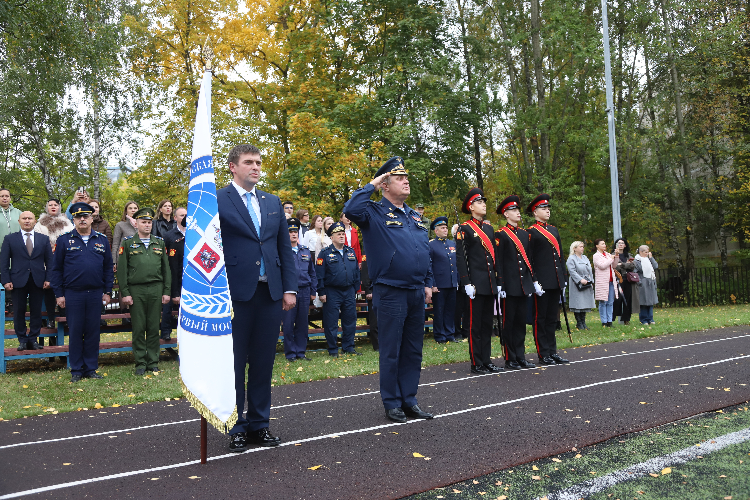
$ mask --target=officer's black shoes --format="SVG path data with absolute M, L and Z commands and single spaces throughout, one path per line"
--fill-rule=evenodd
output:
M 270 432 L 268 428 L 264 428 L 256 431 L 252 431 L 247 434 L 247 440 L 250 444 L 254 444 L 266 447 L 273 447 L 278 446 L 281 440 L 277 437 L 273 436 Z
M 160 336 L 160 340 L 164 340 L 167 341 L 171 340 L 171 333 L 165 333 Z
M 408 421 L 404 412 L 401 408 L 392 408 L 394 409 L 385 410 L 386 417 L 390 420 L 399 423 L 404 423 Z
M 512 360 L 510 361 L 506 361 L 505 364 L 505 369 L 512 370 L 521 370 L 522 368 L 519 363 L 520 362 Z
M 43 347 L 39 345 L 37 341 L 35 340 L 33 341 L 31 341 L 31 344 L 27 343 L 27 348 L 31 350 L 39 350 L 43 349 Z
M 234 434 L 230 435 L 230 439 L 229 452 L 243 452 L 247 447 L 247 442 L 246 433 L 241 432 Z
M 135 370 L 135 375 L 137 376 L 141 376 L 145 375 L 145 369 L 141 368 L 139 368 Z
M 343 354 L 354 355 L 362 355 L 362 353 L 355 350 L 351 350 L 353 351 L 342 351 Z
M 312 361 L 312 359 L 307 357 L 303 355 L 303 356 L 296 358 L 296 359 L 304 361 Z
M 91 373 L 84 375 L 84 378 L 93 379 L 103 379 L 104 377 L 95 372 L 91 372 Z
M 540 356 L 539 360 L 540 364 L 545 365 L 556 365 L 557 363 L 551 356 L 547 356 L 542 358 Z
M 535 364 L 527 360 L 523 359 L 517 361 L 521 368 L 527 369 L 531 369 L 536 368 Z
M 286 361 L 290 363 L 292 363 L 297 359 L 295 358 L 286 358 Z
M 411 418 L 420 419 L 433 419 L 433 414 L 425 412 L 420 409 L 418 405 L 414 405 L 414 406 L 406 408 L 407 407 L 402 407 L 401 409 L 406 416 Z
M 79 382 L 82 378 L 83 377 L 79 374 L 72 374 L 71 379 L 71 381 L 72 383 Z
M 441 344 L 445 344 L 449 341 L 445 340 L 436 340 L 436 343 Z
M 490 372 L 497 373 L 502 372 L 505 370 L 501 367 L 499 367 L 493 364 L 494 363 L 490 363 L 484 366 Z
M 155 367 L 150 368 L 147 370 L 156 373 L 160 372 L 161 370 L 157 367 L 159 366 L 155 366 Z
M 339 356 L 338 352 L 334 353 L 330 353 L 329 351 L 329 356 L 337 358 Z
M 472 365 L 471 368 L 471 373 L 480 374 L 486 374 L 491 373 L 489 369 L 483 365 Z
M 570 361 L 566 359 L 563 358 L 556 353 L 549 356 L 557 363 L 560 364 L 566 364 L 570 363 Z
M 26 342 L 19 342 L 19 345 L 17 349 L 19 351 L 23 351 L 27 349 L 27 345 Z

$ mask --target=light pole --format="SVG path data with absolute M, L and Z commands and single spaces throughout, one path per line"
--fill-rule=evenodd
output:
M 607 106 L 609 145 L 611 187 L 612 205 L 613 241 L 622 236 L 622 232 L 620 210 L 619 189 L 617 165 L 617 156 L 615 130 L 615 121 L 611 73 L 608 21 L 607 14 L 607 0 L 602 0 L 602 24 L 605 72 L 606 102 Z

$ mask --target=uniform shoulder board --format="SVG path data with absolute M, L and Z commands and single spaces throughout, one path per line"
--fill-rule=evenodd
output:
M 466 221 L 459 224 L 462 226 L 464 226 L 469 224 L 469 221 Z
M 131 239 L 134 237 L 132 236 L 125 236 L 127 237 L 123 237 L 123 241 L 126 240 Z
M 95 234 L 98 235 L 105 236 L 104 234 L 98 231 L 94 231 Z
M 430 242 L 435 241 L 435 238 L 429 240 Z
M 159 240 L 163 240 L 163 238 L 159 236 L 153 235 L 151 235 L 152 237 L 157 239 Z
M 298 243 L 298 247 L 301 251 L 303 249 L 307 249 L 307 247 L 303 245 L 299 244 Z

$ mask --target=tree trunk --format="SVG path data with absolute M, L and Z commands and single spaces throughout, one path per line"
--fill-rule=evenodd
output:
M 540 36 L 541 25 L 539 9 L 539 0 L 531 0 L 531 33 L 533 56 L 533 61 L 536 83 L 537 97 L 537 101 L 539 112 L 539 122 L 542 171 L 546 172 L 549 165 L 549 158 L 550 152 L 545 93 L 542 54 Z
M 101 183 L 100 178 L 102 150 L 101 149 L 101 131 L 99 109 L 100 108 L 99 95 L 95 86 L 92 93 L 92 131 L 94 142 L 94 152 L 92 160 L 93 166 L 93 198 L 97 200 L 101 200 Z
M 42 137 L 33 115 L 30 118 L 30 129 L 37 155 L 37 166 L 42 174 L 43 181 L 48 198 L 54 197 L 52 181 L 43 141 Z
M 533 105 L 532 84 L 529 69 L 528 45 L 525 41 L 522 45 L 522 51 L 524 66 L 524 79 L 526 90 L 527 104 L 530 109 Z M 531 146 L 534 159 L 534 163 L 533 168 L 529 170 L 527 181 L 528 186 L 531 186 L 533 179 L 533 171 L 539 169 L 541 162 L 539 146 L 537 135 L 539 129 L 537 127 L 536 132 L 530 139 Z

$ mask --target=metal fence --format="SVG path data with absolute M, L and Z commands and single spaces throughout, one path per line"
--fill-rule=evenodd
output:
M 660 304 L 667 307 L 720 305 L 750 303 L 750 266 L 733 266 L 725 268 L 719 266 L 713 267 L 694 268 L 685 278 L 680 277 L 676 268 L 656 269 L 658 293 Z

